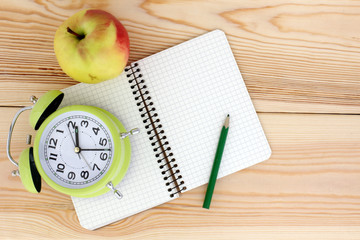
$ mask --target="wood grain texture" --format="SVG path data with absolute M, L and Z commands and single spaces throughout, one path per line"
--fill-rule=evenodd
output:
M 157 0 L 149 1 L 19 1 L 3 0 L 0 9 L 0 83 L 4 86 L 0 90 L 0 102 L 1 106 L 26 105 L 27 95 L 43 93 L 50 89 L 60 89 L 75 83 L 61 71 L 53 51 L 53 36 L 58 26 L 66 19 L 80 9 L 91 7 L 104 9 L 114 14 L 125 26 L 129 32 L 131 43 L 131 52 L 130 61 L 135 61 L 211 30 L 218 28 L 226 32 L 241 71 L 258 111 L 267 112 L 287 112 L 360 113 L 360 67 L 359 53 L 360 41 L 360 1 L 313 1 L 279 0 L 270 2 L 265 0 L 255 1 L 164 1 Z M 16 94 L 20 91 L 25 94 Z
M 173 239 L 360 239 L 360 54 L 360 0 L 295 0 L 253 1 L 165 0 L 103 1 L 81 0 L 50 1 L 42 0 L 2 0 L 0 7 L 0 226 L 0 239 Z M 222 29 L 227 36 L 273 151 L 273 155 L 270 160 L 224 178 L 218 181 L 210 211 L 201 208 L 206 186 L 200 187 L 186 193 L 180 198 L 95 231 L 87 231 L 80 226 L 70 198 L 53 190 L 43 182 L 43 193 L 36 195 L 25 191 L 19 178 L 12 177 L 10 173 L 15 168 L 7 159 L 5 150 L 6 140 L 11 119 L 20 106 L 27 106 L 31 95 L 40 95 L 51 89 L 61 89 L 77 83 L 63 73 L 56 60 L 53 49 L 53 36 L 58 26 L 71 15 L 80 10 L 89 7 L 102 9 L 111 12 L 123 23 L 129 33 L 131 44 L 130 63 L 214 29 Z M 12 154 L 16 159 L 25 147 L 26 133 L 36 134 L 28 124 L 28 113 L 24 113 L 19 120 L 14 132 Z
M 217 239 L 221 238 L 232 239 L 263 239 L 269 235 L 279 239 L 299 239 L 307 237 L 313 238 L 318 236 L 322 239 L 347 239 L 339 236 L 360 237 L 360 162 L 360 116 L 353 115 L 295 114 L 261 113 L 259 116 L 270 142 L 273 152 L 272 159 L 219 180 L 216 187 L 210 211 L 201 208 L 206 187 L 202 186 L 186 193 L 180 198 L 92 232 L 82 228 L 79 224 L 70 198 L 51 189 L 45 183 L 42 193 L 37 195 L 26 192 L 18 178 L 9 176 L 13 168 L 2 151 L 0 159 L 1 179 L 0 218 L 2 223 L 0 227 L 0 235 L 12 238 L 36 239 L 49 237 L 94 239 L 103 236 L 126 239 L 164 239 L 174 236 L 187 239 Z M 17 157 L 25 145 L 26 132 L 31 132 L 26 115 L 20 118 L 14 137 L 13 156 Z M 17 108 L 0 108 L 0 115 L 5 117 L 0 120 L 1 137 L 0 148 L 4 150 L 8 124 Z

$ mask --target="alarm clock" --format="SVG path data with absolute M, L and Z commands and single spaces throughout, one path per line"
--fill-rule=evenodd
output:
M 49 186 L 62 193 L 77 197 L 94 197 L 112 190 L 117 198 L 122 198 L 121 192 L 113 187 L 118 185 L 126 174 L 130 162 L 131 148 L 128 136 L 133 135 L 139 132 L 137 128 L 127 131 L 123 125 L 114 115 L 103 109 L 94 106 L 78 105 L 71 105 L 58 109 L 65 94 L 58 90 L 53 90 L 46 93 L 39 99 L 35 97 L 30 98 L 34 105 L 20 109 L 15 115 L 10 127 L 7 144 L 7 153 L 9 160 L 19 169 L 12 172 L 14 176 L 19 176 L 26 190 L 38 194 L 41 190 L 41 177 Z M 18 163 L 13 159 L 10 153 L 11 136 L 17 119 L 21 113 L 27 110 L 31 110 L 30 117 L 30 125 L 37 131 L 34 141 L 34 146 L 22 151 Z

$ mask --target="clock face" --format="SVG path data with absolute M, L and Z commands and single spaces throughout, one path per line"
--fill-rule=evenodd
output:
M 45 173 L 56 183 L 64 187 L 77 189 L 87 187 L 94 184 L 106 174 L 112 163 L 114 154 L 113 143 L 113 139 L 109 129 L 100 118 L 87 112 L 79 111 L 68 111 L 54 118 L 45 128 L 41 136 L 39 144 L 39 157 L 41 165 Z

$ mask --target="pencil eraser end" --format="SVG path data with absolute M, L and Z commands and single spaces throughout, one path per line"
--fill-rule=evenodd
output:
M 210 207 L 210 205 L 205 205 L 205 203 L 202 207 L 202 208 L 207 209 L 211 208 Z

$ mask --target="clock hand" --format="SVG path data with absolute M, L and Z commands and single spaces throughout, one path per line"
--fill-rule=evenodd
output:
M 83 160 L 84 160 L 85 164 L 86 163 L 90 170 L 91 170 L 91 167 L 89 163 L 86 159 L 81 152 L 82 150 L 79 146 L 79 135 L 78 126 L 75 126 L 75 143 L 74 141 L 75 147 L 75 152 L 78 153 L 79 158 Z
M 73 137 L 70 130 L 69 126 L 68 124 L 67 128 L 71 137 L 72 141 L 73 141 L 74 145 L 76 145 Z
M 67 128 L 71 137 L 73 144 L 74 142 L 75 150 L 73 150 L 77 153 L 79 152 L 76 152 L 76 145 L 73 137 L 70 130 L 69 124 L 67 124 Z M 77 154 L 79 158 L 80 160 L 80 158 L 79 154 Z
M 79 149 L 79 135 L 78 128 L 79 127 L 75 126 L 75 147 L 78 147 Z
M 111 149 L 81 149 L 81 151 L 111 151 Z
M 87 165 L 91 171 L 91 167 L 89 163 L 84 157 L 80 151 L 79 154 L 78 153 L 80 159 L 84 160 Z M 81 154 L 81 159 L 80 157 Z

